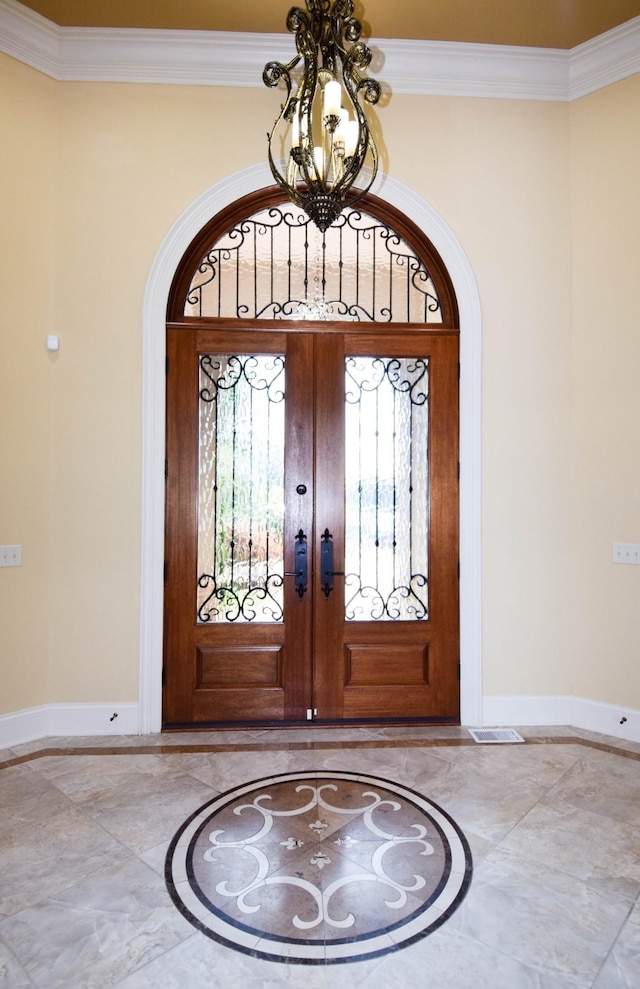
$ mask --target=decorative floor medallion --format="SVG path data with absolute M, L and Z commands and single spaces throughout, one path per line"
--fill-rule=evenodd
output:
M 383 954 L 422 938 L 443 923 L 461 903 L 471 882 L 472 864 L 468 843 L 458 827 L 445 812 L 421 795 L 396 783 L 369 776 L 340 772 L 287 774 L 248 783 L 212 800 L 191 816 L 179 830 L 168 849 L 165 873 L 168 890 L 180 912 L 200 931 L 227 945 L 260 958 L 309 964 L 350 962 Z

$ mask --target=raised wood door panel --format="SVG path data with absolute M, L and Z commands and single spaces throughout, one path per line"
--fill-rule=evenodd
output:
M 352 325 L 267 327 L 259 329 L 205 329 L 187 325 L 168 329 L 167 424 L 167 486 L 164 726 L 254 723 L 272 724 L 303 722 L 311 710 L 321 722 L 419 719 L 457 722 L 459 709 L 458 656 L 458 512 L 457 477 L 458 449 L 458 340 L 456 331 L 424 332 L 374 327 L 363 333 Z M 199 425 L 200 358 L 232 354 L 280 354 L 285 359 L 284 468 L 284 572 L 282 622 L 197 621 L 200 438 Z M 415 620 L 347 620 L 345 583 L 354 576 L 345 576 L 345 483 L 354 449 L 345 411 L 346 364 L 352 357 L 389 361 L 415 359 L 428 366 L 428 469 L 428 520 L 424 538 L 428 543 L 428 616 Z M 296 586 L 296 546 L 301 534 L 306 539 L 308 583 L 303 595 Z M 330 591 L 323 585 L 323 545 L 330 541 L 333 558 Z
M 319 720 L 375 720 L 416 718 L 455 721 L 459 718 L 458 457 L 458 333 L 351 333 L 338 340 L 317 339 L 315 357 L 323 379 L 333 382 L 330 388 L 317 388 L 317 420 L 323 427 L 316 435 L 316 540 L 326 527 L 332 533 L 335 571 L 334 586 L 328 597 L 318 593 L 314 611 L 314 705 Z M 428 497 L 428 618 L 414 621 L 345 620 L 345 551 L 344 469 L 345 457 L 345 359 L 351 356 L 390 358 L 421 358 L 428 366 Z

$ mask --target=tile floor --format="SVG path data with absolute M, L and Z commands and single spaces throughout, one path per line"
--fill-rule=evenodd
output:
M 218 989 L 314 989 L 334 986 L 385 989 L 417 986 L 438 989 L 575 989 L 622 989 L 640 986 L 640 746 L 569 729 L 522 729 L 525 745 L 476 745 L 463 729 L 317 729 L 167 735 L 138 738 L 50 739 L 0 752 L 0 986 L 4 989 Z M 165 887 L 164 864 L 169 843 L 188 816 L 221 792 L 269 775 L 318 771 L 370 774 L 417 790 L 448 812 L 464 832 L 472 851 L 475 871 L 468 895 L 446 923 L 421 941 L 380 957 L 331 967 L 290 964 L 254 958 L 217 943 L 195 929 L 178 911 Z

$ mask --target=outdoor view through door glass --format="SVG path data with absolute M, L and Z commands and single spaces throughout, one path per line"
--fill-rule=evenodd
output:
M 345 620 L 412 620 L 428 618 L 428 360 L 420 358 L 351 357 L 346 360 L 345 483 L 346 508 L 345 527 Z
M 282 622 L 283 616 L 284 544 L 284 357 L 280 355 L 206 355 L 200 356 L 200 425 L 197 616 L 199 622 Z

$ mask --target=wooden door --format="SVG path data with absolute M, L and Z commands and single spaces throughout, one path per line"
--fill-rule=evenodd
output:
M 163 721 L 166 727 L 235 724 L 419 720 L 456 723 L 459 717 L 457 476 L 458 340 L 456 331 L 431 332 L 371 327 L 364 333 L 343 324 L 324 325 L 315 333 L 309 324 L 253 325 L 245 330 L 178 326 L 168 329 L 166 590 Z
M 311 591 L 289 575 L 297 572 L 296 554 L 302 539 L 309 546 L 313 490 L 312 435 L 312 337 L 300 334 L 177 329 L 167 331 L 167 416 L 165 618 L 163 720 L 165 725 L 299 721 L 305 719 L 311 690 Z M 247 424 L 248 406 L 254 422 Z
M 334 576 L 331 591 L 322 576 L 322 560 L 317 558 L 314 627 L 313 702 L 319 720 L 393 720 L 426 719 L 455 722 L 459 719 L 458 502 L 458 335 L 368 331 L 316 339 L 317 375 L 330 386 L 316 386 L 316 550 L 322 555 L 323 545 L 331 538 Z

